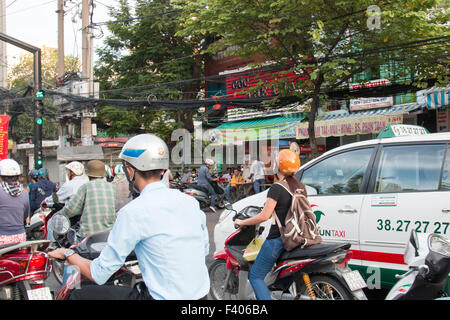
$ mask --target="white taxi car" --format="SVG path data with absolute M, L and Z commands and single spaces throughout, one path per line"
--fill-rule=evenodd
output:
M 359 270 L 368 283 L 369 288 L 391 287 L 396 281 L 395 274 L 402 273 L 408 269 L 403 260 L 405 245 L 412 229 L 425 233 L 438 233 L 450 238 L 450 133 L 438 133 L 390 138 L 376 139 L 344 145 L 327 152 L 302 166 L 296 176 L 307 187 L 308 197 L 315 213 L 320 231 L 320 235 L 327 241 L 351 243 L 352 258 L 349 264 L 351 268 Z M 215 228 L 214 237 L 217 252 L 223 249 L 225 240 L 234 230 L 231 211 L 224 210 Z M 249 205 L 264 206 L 267 195 L 267 190 L 233 204 L 233 208 L 238 211 Z M 264 222 L 265 229 L 262 238 L 267 235 L 272 220 Z

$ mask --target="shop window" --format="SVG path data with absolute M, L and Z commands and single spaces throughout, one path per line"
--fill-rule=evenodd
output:
M 301 178 L 302 183 L 316 189 L 318 195 L 331 194 L 346 194 L 359 193 L 366 170 L 372 154 L 373 148 L 366 148 L 364 149 L 354 150 L 338 154 L 330 157 L 320 162 L 305 170 Z
M 388 192 L 429 191 L 438 190 L 440 176 L 445 150 L 445 145 L 413 145 L 409 146 L 389 146 L 383 148 L 376 180 L 375 192 L 380 193 Z

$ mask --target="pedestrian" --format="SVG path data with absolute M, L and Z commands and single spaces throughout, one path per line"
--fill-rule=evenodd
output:
M 215 207 L 215 200 L 216 194 L 214 189 L 211 183 L 216 181 L 219 179 L 215 178 L 212 178 L 210 172 L 210 171 L 214 164 L 214 160 L 207 158 L 204 163 L 200 168 L 198 176 L 197 185 L 205 188 L 209 191 L 208 192 L 210 199 L 210 204 L 209 208 L 215 213 L 216 212 Z
M 18 180 L 21 173 L 20 165 L 13 159 L 5 159 L 0 162 L 0 179 L 1 177 L 0 188 L 0 245 L 15 243 L 26 241 L 25 225 L 29 219 L 30 209 L 30 204 L 27 192 L 25 190 Z
M 265 184 L 265 174 L 264 169 L 265 167 L 263 162 L 257 159 L 255 159 L 252 164 L 250 168 L 250 174 L 249 179 L 253 179 L 253 183 L 255 194 L 256 194 L 266 189 L 260 185 Z
M 129 300 L 158 299 L 189 300 L 204 299 L 209 291 L 210 283 L 205 258 L 209 251 L 208 233 L 205 214 L 200 210 L 198 202 L 193 198 L 177 190 L 168 188 L 160 179 L 161 174 L 169 165 L 169 150 L 163 140 L 153 134 L 142 134 L 132 138 L 125 144 L 119 157 L 123 162 L 127 180 L 140 192 L 140 196 L 123 207 L 119 212 L 114 226 L 109 235 L 107 244 L 98 258 L 92 261 L 83 258 L 73 251 L 66 249 L 58 249 L 48 253 L 52 258 L 65 259 L 71 264 L 76 265 L 83 275 L 98 285 L 82 286 L 81 289 L 73 290 L 69 298 L 75 300 L 108 299 Z M 123 264 L 126 258 L 134 249 L 142 274 L 143 281 L 139 282 L 134 288 L 103 285 Z
M 115 185 L 106 181 L 106 173 L 105 164 L 99 160 L 90 160 L 86 166 L 86 174 L 90 181 L 81 185 L 75 194 L 59 213 L 69 218 L 80 215 L 80 226 L 79 235 L 83 238 L 93 233 L 109 230 L 112 228 L 116 217 L 116 211 L 115 204 L 117 196 L 117 191 Z
M 231 192 L 236 192 L 238 187 L 237 183 L 243 183 L 243 179 L 240 171 L 237 167 L 235 170 L 234 168 L 234 173 L 229 185 L 226 188 L 226 196 L 227 200 L 230 200 L 231 196 Z
M 271 300 L 270 292 L 264 280 L 266 276 L 280 256 L 284 251 L 284 249 L 279 228 L 277 224 L 272 224 L 268 234 L 249 273 L 249 280 L 252 287 L 258 300 Z M 259 214 L 245 220 L 236 219 L 234 223 L 239 227 L 259 224 L 267 220 L 276 214 L 280 221 L 284 223 L 287 213 L 290 208 L 292 200 L 291 194 L 282 186 L 278 184 L 274 184 L 268 191 L 267 200 L 263 209 Z M 275 171 L 280 181 L 285 179 L 292 191 L 303 186 L 293 175 L 300 169 L 300 160 L 297 154 L 293 150 L 285 149 L 278 154 L 276 163 L 277 165 Z
M 188 167 L 184 167 L 183 169 L 183 173 L 181 177 L 181 182 L 190 182 L 191 180 L 191 172 L 190 174 L 189 169 Z

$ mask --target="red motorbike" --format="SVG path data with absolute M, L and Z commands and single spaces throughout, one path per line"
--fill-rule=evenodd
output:
M 322 243 L 304 248 L 299 248 L 283 253 L 265 279 L 273 300 L 310 300 L 314 299 L 333 300 L 367 300 L 366 296 L 362 290 L 367 285 L 357 270 L 353 271 L 346 264 L 351 258 L 350 243 Z M 240 228 L 226 239 L 224 251 L 217 252 L 214 256 L 215 260 L 209 268 L 209 272 L 211 284 L 210 295 L 215 300 L 230 299 L 246 300 L 255 298 L 253 290 L 248 280 L 248 274 L 257 255 L 257 246 L 255 246 L 252 254 L 247 255 L 248 245 L 256 240 L 263 231 L 263 227 L 249 226 Z M 238 219 L 245 220 L 261 212 L 262 208 L 250 206 L 237 213 L 229 204 L 226 208 L 236 212 L 233 220 Z
M 38 240 L 34 241 L 27 241 L 19 243 L 0 246 L 0 300 L 52 300 L 52 295 L 50 289 L 45 286 L 44 282 L 50 274 L 51 270 L 51 264 L 45 252 L 50 242 L 46 240 Z
M 60 243 L 60 247 L 69 247 L 82 257 L 92 260 L 98 257 L 107 243 L 109 231 L 96 233 L 88 236 L 80 242 L 70 247 L 61 241 L 67 242 L 66 236 L 70 232 L 75 234 L 74 230 L 70 228 L 70 220 L 61 215 L 55 215 L 48 223 L 55 234 L 57 238 L 56 242 Z M 142 277 L 134 250 L 127 258 L 125 263 L 106 283 L 106 285 L 128 286 L 132 287 L 138 282 L 142 280 Z M 64 300 L 68 299 L 72 291 L 80 288 L 86 284 L 93 284 L 90 280 L 83 276 L 77 268 L 72 267 L 67 269 L 66 279 L 62 279 L 63 285 L 55 297 L 56 300 Z M 62 265 L 62 274 L 64 270 L 64 262 L 60 262 Z

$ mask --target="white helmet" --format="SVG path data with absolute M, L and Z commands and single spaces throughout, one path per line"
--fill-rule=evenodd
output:
M 64 167 L 71 171 L 76 175 L 78 176 L 83 175 L 84 171 L 84 168 L 83 164 L 77 161 L 73 161 L 71 162 Z
M 0 161 L 0 176 L 17 176 L 21 175 L 21 169 L 19 165 L 15 160 L 11 159 L 5 159 Z
M 165 142 L 160 138 L 152 134 L 140 134 L 128 140 L 123 147 L 121 152 L 119 158 L 131 164 L 135 168 L 140 171 L 146 171 L 162 169 L 169 169 L 169 151 Z
M 205 159 L 205 164 L 210 165 L 214 165 L 214 160 L 213 160 L 209 158 Z

